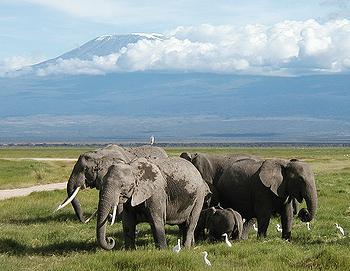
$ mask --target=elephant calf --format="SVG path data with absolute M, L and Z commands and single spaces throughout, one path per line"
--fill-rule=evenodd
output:
M 241 215 L 236 211 L 230 208 L 227 209 L 211 207 L 202 211 L 201 214 L 196 231 L 196 233 L 202 233 L 202 238 L 203 236 L 204 229 L 207 229 L 209 232 L 209 238 L 212 240 L 221 240 L 224 233 L 226 233 L 234 240 L 240 240 L 242 236 L 243 226 L 243 220 Z

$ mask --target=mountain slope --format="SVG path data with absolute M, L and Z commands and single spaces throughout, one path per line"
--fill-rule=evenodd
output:
M 119 52 L 119 50 L 131 44 L 137 43 L 138 41 L 143 39 L 150 40 L 162 39 L 164 37 L 160 34 L 153 33 L 155 34 L 133 33 L 135 34 L 121 35 L 104 35 L 96 38 L 85 43 L 77 48 L 67 52 L 57 57 L 37 64 L 32 66 L 33 69 L 42 68 L 54 63 L 61 58 L 62 60 L 71 59 L 90 60 L 95 56 L 103 56 Z

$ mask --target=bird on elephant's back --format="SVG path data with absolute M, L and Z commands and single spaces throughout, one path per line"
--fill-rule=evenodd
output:
M 76 196 L 79 190 L 79 189 L 92 188 L 100 189 L 104 177 L 111 165 L 118 163 L 128 163 L 134 159 L 141 157 L 145 157 L 153 159 L 156 158 L 164 158 L 168 157 L 163 148 L 152 146 L 143 146 L 130 148 L 126 148 L 113 144 L 93 151 L 89 151 L 81 154 L 75 164 L 67 184 L 67 191 L 68 197 L 58 208 L 59 210 L 71 202 L 78 219 L 84 223 L 90 219 L 86 220 L 81 206 Z M 123 208 L 122 203 L 118 208 L 117 214 L 121 215 Z
M 100 192 L 98 208 L 97 225 L 97 241 L 102 248 L 109 250 L 113 248 L 115 243 L 113 238 L 106 236 L 106 225 L 107 217 L 111 210 L 115 208 L 121 201 L 124 202 L 123 223 L 124 240 L 126 248 L 135 248 L 135 232 L 136 224 L 143 222 L 150 222 L 152 233 L 157 247 L 162 248 L 166 248 L 166 242 L 164 224 L 179 225 L 182 230 L 184 245 L 187 247 L 194 243 L 194 232 L 205 198 L 210 194 L 210 190 L 199 173 L 192 164 L 180 158 L 173 157 L 171 158 L 163 158 L 151 160 L 141 159 L 137 159 L 131 163 L 127 164 L 120 163 L 111 166 L 104 178 Z

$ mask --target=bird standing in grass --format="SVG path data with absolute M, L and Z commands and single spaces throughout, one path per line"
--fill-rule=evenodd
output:
M 278 224 L 276 225 L 276 229 L 278 232 L 282 232 L 282 228 L 281 228 L 280 224 Z
M 223 237 L 225 237 L 225 242 L 228 247 L 232 247 L 232 245 L 228 238 L 228 234 L 226 233 L 222 234 Z
M 173 252 L 178 253 L 180 252 L 181 248 L 180 243 L 180 239 L 177 240 L 177 245 L 173 247 Z
M 253 228 L 257 233 L 258 231 L 258 229 L 255 223 L 253 224 Z
M 206 265 L 211 266 L 212 266 L 210 261 L 209 261 L 207 257 L 208 257 L 208 255 L 207 251 L 203 251 L 205 252 L 202 252 L 204 256 L 204 261 Z
M 310 225 L 310 223 L 308 222 L 306 222 L 307 230 L 311 231 L 309 230 L 311 230 Z
M 345 234 L 344 229 L 339 225 L 336 223 L 335 225 L 336 227 L 344 237 Z
M 155 137 L 152 135 L 151 134 L 150 140 L 150 144 L 151 146 L 154 145 L 155 141 Z

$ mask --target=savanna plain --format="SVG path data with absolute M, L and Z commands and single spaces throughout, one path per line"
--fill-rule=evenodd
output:
M 208 242 L 198 243 L 195 247 L 181 250 L 179 254 L 172 253 L 172 247 L 177 243 L 178 228 L 174 226 L 167 226 L 168 249 L 160 250 L 155 249 L 149 225 L 145 224 L 138 225 L 137 250 L 128 252 L 123 249 L 122 230 L 120 223 L 107 228 L 109 236 L 117 237 L 114 251 L 104 251 L 98 247 L 95 239 L 96 219 L 85 225 L 76 219 L 73 209 L 69 206 L 59 212 L 53 213 L 55 209 L 66 197 L 66 191 L 38 192 L 28 196 L 0 201 L 0 270 L 176 270 L 203 270 L 207 269 L 220 270 L 350 270 L 350 148 L 293 148 L 167 148 L 168 155 L 177 156 L 183 151 L 225 154 L 236 153 L 252 154 L 264 158 L 276 157 L 289 159 L 294 158 L 310 163 L 316 176 L 319 208 L 315 219 L 311 223 L 311 228 L 309 232 L 305 224 L 296 219 L 294 223 L 291 242 L 283 241 L 274 226 L 279 222 L 279 218 L 273 218 L 270 223 L 267 239 L 257 240 L 255 231 L 251 230 L 248 240 L 233 243 L 231 249 L 222 242 L 212 244 Z M 19 158 L 75 158 L 92 148 L 65 148 L 59 147 L 33 148 L 0 148 L 0 189 L 9 189 L 47 183 L 67 181 L 75 161 L 57 160 L 36 160 Z M 77 195 L 88 215 L 97 209 L 98 191 L 87 189 Z M 205 266 L 202 251 L 207 251 L 212 267 Z M 345 236 L 341 236 L 334 223 L 340 224 L 345 229 Z

